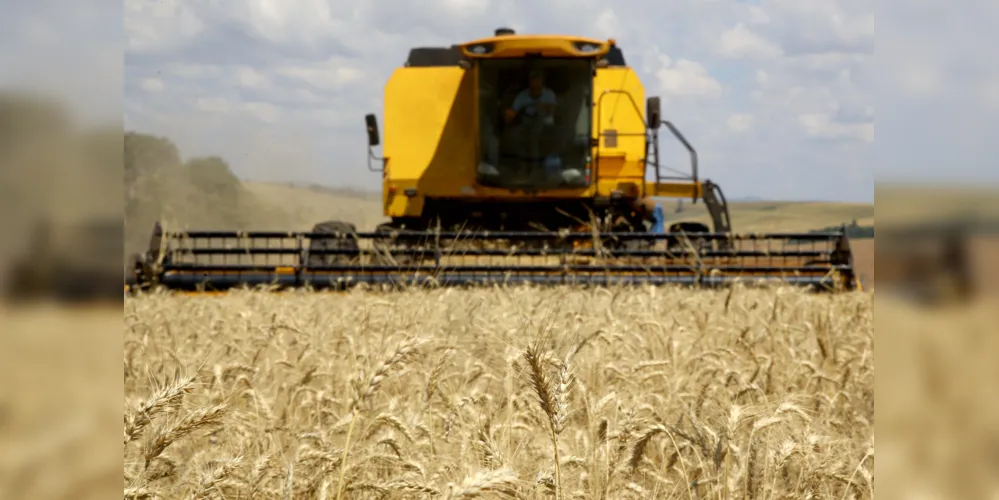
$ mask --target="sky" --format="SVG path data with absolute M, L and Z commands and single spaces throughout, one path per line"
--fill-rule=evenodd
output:
M 664 117 L 674 122 L 699 151 L 701 176 L 719 183 L 730 198 L 749 197 L 873 202 L 875 180 L 960 180 L 979 183 L 998 180 L 996 128 L 999 123 L 999 72 L 982 51 L 998 42 L 999 2 L 949 3 L 925 0 L 694 0 L 609 2 L 556 0 L 545 2 L 478 0 L 371 0 L 363 3 L 340 0 L 124 0 L 124 4 L 99 1 L 105 17 L 91 13 L 93 35 L 80 45 L 106 43 L 107 55 L 118 42 L 119 72 L 92 66 L 59 83 L 80 89 L 90 80 L 120 79 L 118 110 L 128 129 L 171 137 L 186 155 L 223 155 L 242 178 L 379 189 L 380 175 L 367 170 L 363 116 L 371 111 L 381 116 L 381 97 L 387 77 L 402 64 L 410 47 L 445 45 L 490 35 L 497 26 L 509 26 L 521 33 L 556 33 L 616 39 L 651 95 L 662 96 Z M 17 7 L 51 23 L 79 26 L 80 13 L 50 7 L 66 0 L 38 0 Z M 667 165 L 683 169 L 688 161 L 682 149 L 666 136 L 662 144 Z M 882 107 L 882 134 L 875 150 L 875 101 Z M 24 35 L 44 40 L 44 31 L 22 22 Z M 99 108 L 102 97 L 90 92 L 81 105 Z M 110 19 L 115 8 L 124 25 L 93 24 Z M 875 14 L 881 20 L 875 53 Z M 68 62 L 74 69 L 92 61 Z

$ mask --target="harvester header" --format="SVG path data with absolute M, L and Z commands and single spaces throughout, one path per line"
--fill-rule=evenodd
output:
M 560 35 L 520 35 L 501 27 L 494 35 L 445 47 L 413 47 L 406 61 L 389 76 L 384 92 L 384 131 L 373 113 L 365 116 L 369 151 L 369 169 L 381 173 L 384 222 L 371 231 L 360 231 L 348 221 L 324 221 L 301 233 L 170 232 L 156 225 L 148 253 L 136 258 L 131 280 L 137 287 L 215 288 L 272 283 L 285 287 L 388 283 L 462 285 L 504 282 L 547 284 L 677 283 L 699 285 L 723 285 L 738 281 L 776 280 L 824 288 L 856 288 L 848 239 L 844 233 L 733 235 L 727 203 L 719 185 L 700 176 L 697 151 L 672 122 L 663 119 L 660 98 L 646 95 L 644 86 L 615 41 Z M 705 204 L 709 221 L 668 220 L 661 205 L 662 198 L 685 198 Z M 659 164 L 660 130 L 665 129 L 690 156 L 687 172 Z

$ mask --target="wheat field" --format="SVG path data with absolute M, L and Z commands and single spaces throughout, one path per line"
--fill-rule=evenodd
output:
M 797 498 L 871 498 L 873 489 L 873 322 L 871 294 L 816 295 L 791 288 L 688 291 L 681 289 L 536 289 L 525 287 L 327 294 L 242 292 L 212 297 L 150 295 L 125 299 L 124 399 L 125 498 Z

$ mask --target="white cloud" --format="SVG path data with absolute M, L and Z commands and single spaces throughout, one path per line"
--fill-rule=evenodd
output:
M 473 17 L 480 16 L 488 11 L 490 4 L 490 0 L 438 0 L 440 6 L 444 9 L 456 15 L 467 17 Z
M 718 97 L 722 91 L 722 84 L 710 75 L 705 67 L 699 63 L 686 59 L 681 59 L 674 61 L 667 55 L 659 55 L 660 69 L 655 73 L 663 97 Z
M 158 78 L 147 78 L 142 81 L 141 85 L 143 89 L 149 92 L 159 92 L 163 91 L 165 87 L 162 80 Z
M 784 59 L 782 63 L 797 70 L 821 73 L 837 73 L 844 69 L 848 70 L 860 66 L 869 66 L 873 59 L 873 54 L 865 53 L 830 51 L 793 55 Z
M 602 38 L 614 38 L 619 35 L 619 24 L 617 16 L 611 8 L 606 8 L 600 12 L 595 21 L 595 27 L 596 35 Z
M 866 51 L 874 46 L 874 12 L 871 4 L 855 0 L 812 0 L 805 2 L 794 0 L 762 0 L 761 5 L 770 19 L 770 25 L 783 47 L 791 46 L 802 52 L 851 51 Z
M 983 96 L 983 100 L 986 106 L 993 112 L 999 112 L 999 77 L 995 81 L 983 83 L 981 92 Z
M 770 17 L 767 13 L 765 9 L 757 5 L 749 6 L 747 18 L 747 22 L 754 24 L 766 24 L 770 23 Z
M 737 132 L 747 132 L 753 124 L 753 115 L 742 113 L 740 114 L 733 114 L 728 118 L 726 123 L 730 130 Z
M 293 2 L 278 0 L 247 0 L 234 5 L 230 15 L 248 24 L 253 30 L 267 41 L 278 44 L 298 44 L 308 46 L 314 46 L 326 40 L 335 38 L 340 30 L 343 22 L 335 16 L 330 2 L 322 0 L 297 0 Z M 231 5 L 237 2 L 222 2 L 221 5 Z
M 260 89 L 272 87 L 270 78 L 251 67 L 242 66 L 236 69 L 236 78 L 243 87 Z
M 346 85 L 358 83 L 364 78 L 365 74 L 363 70 L 344 59 L 339 57 L 334 57 L 325 61 L 307 66 L 287 66 L 278 68 L 276 73 L 289 77 L 301 80 L 313 86 L 329 90 Z
M 221 76 L 221 68 L 217 66 L 201 64 L 191 64 L 183 62 L 168 64 L 163 72 L 169 75 L 173 75 L 185 79 L 198 79 L 215 78 Z
M 174 50 L 182 47 L 204 32 L 206 26 L 197 15 L 194 6 L 180 0 L 164 0 L 156 2 L 125 1 L 124 25 L 127 37 L 128 52 L 137 53 Z
M 874 123 L 860 123 L 850 124 L 834 121 L 831 115 L 819 113 L 812 113 L 810 114 L 803 114 L 798 117 L 808 135 L 814 137 L 834 139 L 843 138 L 854 138 L 859 139 L 865 142 L 874 142 Z
M 733 59 L 768 59 L 780 56 L 783 52 L 780 47 L 748 29 L 744 23 L 740 22 L 722 34 L 719 42 L 718 51 L 722 56 Z
M 914 63 L 904 66 L 899 75 L 897 90 L 909 97 L 928 97 L 933 95 L 940 91 L 945 85 L 943 81 L 944 77 L 943 72 L 931 64 L 923 63 Z
M 231 115 L 238 118 L 244 119 L 247 117 L 251 117 L 266 123 L 274 123 L 278 118 L 281 112 L 273 105 L 266 102 L 259 102 L 237 101 L 221 98 L 199 98 L 196 102 L 197 109 L 201 111 Z

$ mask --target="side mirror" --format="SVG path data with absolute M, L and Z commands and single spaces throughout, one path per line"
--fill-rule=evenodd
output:
M 656 96 L 647 98 L 647 103 L 646 118 L 649 129 L 658 129 L 661 125 L 661 106 L 660 97 Z
M 365 119 L 369 146 L 372 147 L 379 145 L 380 141 L 378 126 L 376 116 L 373 114 L 366 114 Z

